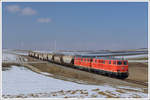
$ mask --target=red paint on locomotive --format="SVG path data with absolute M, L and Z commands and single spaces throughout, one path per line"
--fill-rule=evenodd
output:
M 79 57 L 75 57 L 74 61 L 74 65 L 77 66 L 87 67 L 99 70 L 102 70 L 112 72 L 116 72 L 121 73 L 128 72 L 128 61 L 126 60 L 111 58 L 113 59 L 109 58 L 111 59 L 107 58 L 109 59 L 99 58 L 89 58 Z

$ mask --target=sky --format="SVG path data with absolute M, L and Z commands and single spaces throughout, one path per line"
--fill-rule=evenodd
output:
M 78 2 L 74 3 L 60 2 L 17 2 L 3 2 L 2 7 L 2 16 L 3 20 L 2 25 L 2 48 L 15 49 L 52 50 L 102 50 L 107 49 L 116 50 L 125 49 L 148 48 L 148 4 L 145 2 L 102 2 Z

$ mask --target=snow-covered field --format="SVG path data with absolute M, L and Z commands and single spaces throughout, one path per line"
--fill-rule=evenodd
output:
M 6 70 L 2 72 L 3 76 L 1 77 L 3 78 L 2 83 L 3 84 L 2 88 L 3 92 L 2 90 L 3 97 L 14 97 L 20 96 L 25 97 L 68 97 L 101 97 L 99 98 L 106 97 L 147 97 L 147 94 L 142 92 L 145 91 L 141 88 L 137 88 L 124 86 L 115 86 L 115 87 L 108 84 L 98 85 L 90 85 L 80 84 L 62 80 L 57 79 L 50 77 L 45 76 L 31 71 L 24 67 L 21 67 L 13 66 L 8 70 Z
M 85 98 L 92 97 L 98 97 L 102 98 L 109 97 L 142 97 L 147 98 L 149 94 L 145 93 L 143 88 L 132 87 L 122 86 L 113 86 L 110 84 L 106 83 L 102 85 L 93 85 L 81 84 L 68 81 L 60 80 L 61 79 L 56 79 L 52 77 L 48 77 L 47 75 L 51 76 L 54 74 L 51 74 L 43 72 L 40 74 L 33 72 L 28 69 L 24 67 L 13 66 L 6 70 L 2 71 L 2 91 L 3 97 L 54 97 L 52 98 L 61 97 L 66 97 L 64 98 L 71 97 L 81 97 Z M 26 53 L 25 52 L 21 52 L 9 50 L 5 50 L 3 53 L 2 59 L 3 61 L 16 62 L 25 61 L 26 58 L 23 58 L 18 55 L 26 55 Z M 140 57 L 136 55 L 131 57 Z M 146 56 L 145 54 L 144 57 Z
M 14 51 L 12 52 L 18 55 L 28 55 L 28 53 L 26 52 L 22 52 Z
M 140 54 L 138 55 L 133 55 L 123 56 L 123 58 L 127 59 L 132 58 L 139 58 L 148 57 L 148 54 Z M 122 56 L 120 56 L 121 59 Z M 118 58 L 119 58 L 120 57 L 118 57 Z
M 7 49 L 3 49 L 2 52 L 5 53 L 11 53 L 19 55 L 28 55 L 28 51 L 26 50 L 15 50 Z
M 2 56 L 2 60 L 5 61 L 11 61 L 9 62 L 13 61 L 16 61 L 20 58 L 16 55 L 12 54 L 3 52 Z
M 27 59 L 20 56 L 18 55 L 26 55 L 26 53 L 19 52 L 8 50 L 3 50 L 2 55 L 2 61 L 5 62 L 16 62 L 27 61 Z
M 147 63 L 149 61 L 147 60 L 128 60 L 128 62 L 136 62 L 143 63 Z

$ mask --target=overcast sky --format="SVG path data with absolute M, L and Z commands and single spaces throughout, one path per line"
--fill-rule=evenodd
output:
M 58 50 L 62 49 L 67 50 L 83 50 L 114 49 L 126 49 L 143 48 L 147 48 L 148 42 L 148 15 L 147 11 L 148 7 L 147 3 L 141 3 L 143 2 L 135 3 L 101 3 L 103 2 L 95 3 L 51 3 L 53 2 L 45 3 L 37 2 L 31 3 L 12 3 L 4 2 L 2 8 L 3 6 L 3 27 L 2 40 L 3 48 L 18 49 L 33 49 L 50 50 L 54 50 L 56 45 L 56 49 Z

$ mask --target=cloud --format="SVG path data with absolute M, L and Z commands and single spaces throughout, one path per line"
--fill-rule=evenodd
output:
M 50 23 L 51 21 L 51 19 L 49 18 L 39 18 L 36 20 L 40 23 Z
M 38 12 L 30 7 L 26 7 L 21 9 L 20 6 L 16 5 L 8 5 L 7 7 L 6 5 L 6 9 L 8 12 L 15 13 L 19 13 L 21 15 L 34 15 Z
M 19 6 L 17 5 L 10 5 L 6 6 L 7 11 L 12 12 L 10 13 L 15 13 L 20 11 L 21 10 Z
M 21 13 L 23 15 L 35 15 L 37 12 L 31 8 L 29 7 L 27 7 L 23 9 L 22 8 Z

